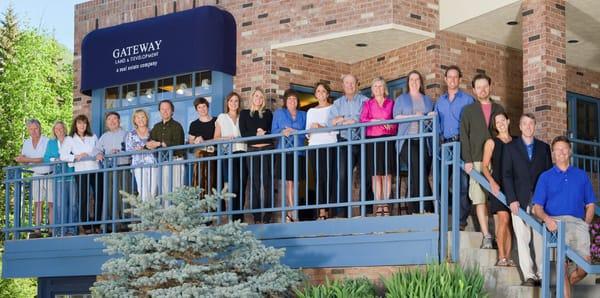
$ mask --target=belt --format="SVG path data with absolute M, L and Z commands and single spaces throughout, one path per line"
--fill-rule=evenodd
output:
M 441 142 L 443 143 L 456 142 L 460 141 L 460 139 L 459 135 L 455 135 L 455 136 L 448 138 L 442 138 Z

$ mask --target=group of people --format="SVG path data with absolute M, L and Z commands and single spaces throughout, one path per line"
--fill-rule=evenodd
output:
M 535 137 L 536 119 L 533 114 L 525 113 L 519 117 L 520 137 L 510 136 L 510 121 L 502 106 L 492 101 L 490 97 L 491 78 L 484 74 L 477 74 L 472 81 L 474 100 L 461 91 L 452 91 L 461 75 L 460 69 L 451 67 L 446 70 L 445 78 L 448 85 L 448 93 L 439 98 L 435 109 L 440 118 L 442 142 L 460 140 L 464 171 L 461 178 L 461 228 L 464 229 L 469 212 L 469 203 L 475 206 L 477 219 L 483 235 L 481 248 L 493 249 L 493 237 L 488 226 L 488 215 L 490 211 L 495 215 L 495 231 L 498 253 L 497 266 L 516 266 L 511 258 L 512 234 L 513 229 L 517 243 L 519 265 L 524 277 L 523 286 L 541 286 L 542 256 L 542 236 L 532 230 L 519 215 L 519 210 L 532 214 L 545 223 L 548 229 L 553 232 L 557 229 L 556 220 L 566 222 L 568 244 L 583 257 L 590 261 L 590 246 L 589 225 L 593 219 L 596 199 L 590 180 L 584 171 L 570 165 L 571 145 L 566 136 L 557 136 L 549 145 Z M 565 296 L 570 297 L 570 286 L 587 275 L 580 267 L 565 277 Z M 481 172 L 489 182 L 492 191 L 489 195 L 475 179 L 466 180 L 471 171 Z M 507 205 L 503 204 L 497 197 L 503 191 Z M 450 128 L 446 127 L 450 121 L 458 120 Z M 532 259 L 531 243 L 534 249 L 535 263 Z
M 385 79 L 375 78 L 371 84 L 372 97 L 368 98 L 357 91 L 357 78 L 350 74 L 342 76 L 344 95 L 330 103 L 330 86 L 320 81 L 313 90 L 318 104 L 305 112 L 299 109 L 299 96 L 294 90 L 286 90 L 283 96 L 283 106 L 272 113 L 266 106 L 266 95 L 257 87 L 251 94 L 247 109 L 241 110 L 241 95 L 232 91 L 225 99 L 225 112 L 215 117 L 209 115 L 209 101 L 199 96 L 193 103 L 199 118 L 190 124 L 187 143 L 198 144 L 211 140 L 255 137 L 250 140 L 232 143 L 232 157 L 224 160 L 222 180 L 236 197 L 231 200 L 234 219 L 243 220 L 247 184 L 250 209 L 273 208 L 273 178 L 284 180 L 284 206 L 291 207 L 296 204 L 294 196 L 295 182 L 311 176 L 315 187 L 315 203 L 346 203 L 352 192 L 351 170 L 360 165 L 361 145 L 337 146 L 331 144 L 353 140 L 354 129 L 325 130 L 321 128 L 367 123 L 364 136 L 368 139 L 399 137 L 393 140 L 372 140 L 366 144 L 367 190 L 375 200 L 389 200 L 392 189 L 392 178 L 401 163 L 406 166 L 410 178 L 406 197 L 431 196 L 429 181 L 433 153 L 430 143 L 423 144 L 424 125 L 418 120 L 389 124 L 377 123 L 382 121 L 427 115 L 437 117 L 441 143 L 460 141 L 464 170 L 460 175 L 460 225 L 464 229 L 473 204 L 483 236 L 481 248 L 493 248 L 493 237 L 488 226 L 488 211 L 496 215 L 495 232 L 498 249 L 498 266 L 516 266 L 511 257 L 511 225 L 516 235 L 519 253 L 519 263 L 527 285 L 537 285 L 540 278 L 540 236 L 533 232 L 518 215 L 519 208 L 526 212 L 532 212 L 554 229 L 556 218 L 567 222 L 569 230 L 575 229 L 582 232 L 568 239 L 582 249 L 581 254 L 589 257 L 589 244 L 586 252 L 585 228 L 592 218 L 595 199 L 589 180 L 584 172 L 569 165 L 570 143 L 563 137 L 558 137 L 549 145 L 535 138 L 535 117 L 531 114 L 521 115 L 519 123 L 520 137 L 512 137 L 509 132 L 510 121 L 502 106 L 492 101 L 490 96 L 491 78 L 482 72 L 472 79 L 474 98 L 459 88 L 462 72 L 458 66 L 448 66 L 443 74 L 448 90 L 435 101 L 425 94 L 422 74 L 415 70 L 409 72 L 407 79 L 408 90 L 395 99 L 389 97 Z M 155 166 L 165 155 L 142 151 L 182 145 L 186 142 L 182 125 L 173 119 L 174 105 L 167 99 L 158 104 L 161 120 L 149 129 L 147 112 L 143 109 L 135 110 L 132 119 L 134 130 L 127 132 L 120 128 L 120 115 L 115 112 L 108 112 L 105 118 L 107 130 L 99 139 L 91 132 L 89 119 L 82 114 L 74 118 L 68 136 L 64 122 L 56 122 L 52 130 L 55 139 L 49 140 L 41 134 L 40 123 L 33 119 L 26 124 L 31 138 L 24 141 L 22 154 L 15 159 L 18 163 L 70 162 L 64 170 L 78 172 L 98 169 L 105 156 L 125 151 L 137 151 L 129 157 L 125 155 L 110 159 L 111 166 L 130 166 L 131 171 L 106 172 L 119 177 L 102 178 L 99 173 L 76 175 L 74 181 L 61 181 L 74 185 L 65 194 L 74 197 L 77 192 L 80 198 L 79 205 L 71 203 L 67 213 L 68 220 L 90 221 L 108 217 L 101 210 L 117 210 L 117 214 L 109 213 L 114 218 L 121 216 L 122 208 L 111 206 L 115 203 L 123 205 L 115 190 L 106 196 L 109 206 L 103 208 L 103 190 L 100 180 L 120 184 L 107 189 L 134 190 L 125 181 L 130 181 L 132 171 L 137 191 L 143 200 L 183 185 L 185 168 L 183 164 L 177 162 L 159 167 Z M 38 178 L 32 187 L 36 223 L 40 223 L 42 194 L 46 194 L 52 224 L 52 182 Z M 318 219 L 347 216 L 348 207 L 320 208 L 317 214 Z M 493 195 L 489 196 L 473 178 L 469 181 L 468 174 L 473 170 L 481 172 L 489 181 Z M 290 149 L 284 154 L 258 154 L 237 158 L 237 154 L 276 149 Z M 373 215 L 385 216 L 390 214 L 390 205 L 373 203 Z M 272 223 L 271 212 L 253 213 L 255 223 Z M 196 157 L 215 155 L 215 149 L 211 146 L 198 146 Z M 34 175 L 41 176 L 51 172 L 52 168 L 46 165 L 33 168 Z M 533 235 L 537 262 L 532 261 L 528 245 Z M 186 158 L 185 149 L 171 152 L 174 161 Z M 285 215 L 288 222 L 297 221 L 297 214 L 290 209 Z M 495 198 L 501 190 L 506 195 L 508 207 Z M 419 212 L 418 203 L 408 203 L 408 213 Z M 427 201 L 423 211 L 433 211 L 433 201 Z M 306 141 L 316 149 L 298 150 Z M 569 281 L 575 282 L 582 274 L 576 271 Z M 203 187 L 208 188 L 215 185 L 204 178 Z M 313 175 L 308 175 L 305 164 L 310 164 Z M 317 129 L 305 135 L 294 132 Z M 270 134 L 282 134 L 285 138 L 269 137 Z M 205 168 L 200 176 L 210 176 Z

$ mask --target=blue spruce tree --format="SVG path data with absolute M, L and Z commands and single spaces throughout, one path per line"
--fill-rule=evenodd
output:
M 245 224 L 236 221 L 221 225 L 214 225 L 215 217 L 206 214 L 214 210 L 224 195 L 216 194 L 199 197 L 199 188 L 182 188 L 172 193 L 142 202 L 135 196 L 127 195 L 125 199 L 133 205 L 132 213 L 142 221 L 131 225 L 133 233 L 116 233 L 98 239 L 106 245 L 105 253 L 115 256 L 102 265 L 102 274 L 92 289 L 94 296 L 107 297 L 275 297 L 285 296 L 302 278 L 300 272 L 280 264 L 280 259 L 284 254 L 284 250 L 264 246 L 251 232 L 244 230 Z M 171 202 L 168 207 L 163 207 L 162 200 Z

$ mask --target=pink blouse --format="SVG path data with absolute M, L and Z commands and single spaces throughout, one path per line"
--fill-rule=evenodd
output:
M 382 106 L 379 105 L 374 97 L 365 102 L 362 108 L 360 115 L 360 122 L 364 123 L 369 122 L 373 120 L 389 120 L 393 119 L 393 109 L 394 103 L 392 99 L 386 98 L 384 101 Z M 389 125 L 389 129 L 384 125 L 374 125 L 366 127 L 366 136 L 370 137 L 383 136 L 395 135 L 397 132 L 397 125 L 393 124 L 394 125 Z

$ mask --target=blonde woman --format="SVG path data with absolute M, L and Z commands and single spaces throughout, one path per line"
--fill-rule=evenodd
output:
M 367 154 L 366 158 L 371 161 L 367 166 L 367 175 L 372 177 L 372 183 L 375 200 L 382 200 L 389 199 L 391 192 L 391 175 L 396 171 L 395 158 L 394 142 L 390 141 L 368 143 L 366 147 Z M 360 115 L 360 122 L 364 123 L 379 122 L 393 119 L 393 111 L 394 103 L 392 99 L 388 98 L 387 87 L 385 81 L 381 78 L 377 78 L 373 80 L 371 87 L 373 97 L 364 103 Z M 395 135 L 397 132 L 397 125 L 383 124 L 375 124 L 367 127 L 365 132 L 367 139 L 381 138 Z M 387 216 L 390 214 L 388 204 L 378 205 L 375 214 L 377 216 Z
M 155 165 L 157 162 L 153 154 L 149 153 L 140 153 L 132 156 L 132 165 L 137 188 L 139 194 L 142 200 L 144 201 L 151 197 L 155 196 L 157 191 L 157 182 L 158 170 Z M 143 109 L 139 109 L 134 112 L 132 119 L 134 130 L 128 132 L 125 138 L 125 143 L 126 151 L 139 151 L 144 150 L 149 139 L 148 116 L 147 112 Z
M 250 192 L 250 198 L 252 209 L 268 208 L 272 208 L 272 183 L 273 179 L 271 171 L 272 166 L 272 159 L 270 154 L 253 156 L 246 159 L 246 166 L 249 172 Z M 250 109 L 246 109 L 241 111 L 239 119 L 239 126 L 242 137 L 264 136 L 270 133 L 273 117 L 271 111 L 266 108 L 266 98 L 264 92 L 258 88 L 253 91 L 250 100 Z M 247 142 L 249 152 L 273 149 L 274 147 L 272 139 L 255 140 Z M 271 223 L 271 213 L 262 214 L 254 213 L 254 219 L 255 223 Z M 261 188 L 265 189 L 261 196 Z

